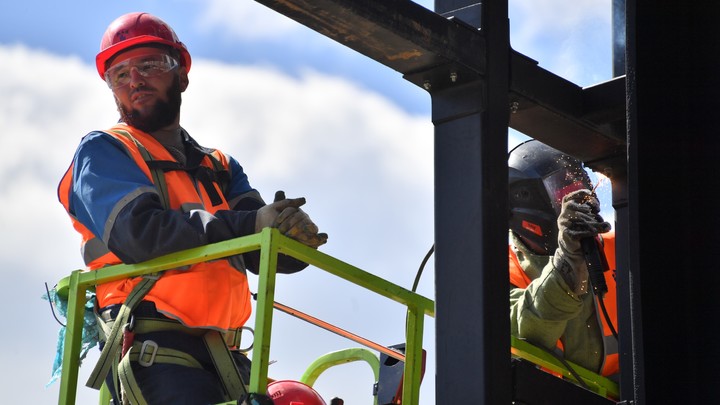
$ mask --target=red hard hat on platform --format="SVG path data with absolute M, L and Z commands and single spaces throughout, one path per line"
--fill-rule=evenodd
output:
M 307 385 L 298 381 L 286 380 L 278 380 L 268 384 L 268 394 L 276 405 L 327 405 L 322 398 L 314 389 Z
M 189 71 L 191 63 L 191 59 L 187 49 L 169 25 L 160 19 L 150 14 L 141 12 L 136 12 L 122 15 L 110 24 L 104 34 L 101 42 L 100 51 L 96 57 L 96 65 L 99 75 L 104 79 L 107 62 L 119 53 L 131 47 L 144 44 L 154 44 L 165 45 L 177 49 L 181 55 L 179 63 Z

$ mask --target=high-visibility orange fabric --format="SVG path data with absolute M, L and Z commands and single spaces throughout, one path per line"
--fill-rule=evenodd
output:
M 526 288 L 530 284 L 531 280 L 523 270 L 516 255 L 513 251 L 512 247 L 510 246 L 508 247 L 509 253 L 509 266 L 510 284 L 519 288 Z
M 617 332 L 617 327 L 618 323 L 617 316 L 617 302 L 615 274 L 616 270 L 615 243 L 615 232 L 610 232 L 602 235 L 603 245 L 603 249 L 609 268 L 604 274 L 608 290 L 604 296 L 603 301 L 611 321 Z M 606 353 L 606 356 L 601 374 L 607 376 L 615 374 L 619 372 L 619 355 L 616 351 L 615 353 Z M 606 339 L 613 337 L 610 327 L 607 323 L 605 318 L 602 314 L 598 314 L 603 326 L 604 335 Z
M 154 302 L 158 311 L 178 320 L 190 327 L 225 329 L 237 328 L 243 325 L 251 315 L 250 294 L 245 270 L 234 267 L 229 260 L 215 260 L 210 262 L 196 264 L 187 269 L 165 271 L 144 300 Z M 164 173 L 170 205 L 170 209 L 179 210 L 182 204 L 192 203 L 202 207 L 211 214 L 221 210 L 228 210 L 229 206 L 219 186 L 212 182 L 222 200 L 221 204 L 213 206 L 207 191 L 186 172 L 181 170 L 173 170 Z M 151 171 L 141 155 L 139 148 L 132 140 L 114 131 L 127 131 L 150 153 L 154 160 L 176 162 L 175 158 L 151 135 L 121 123 L 106 132 L 122 143 L 139 168 L 153 181 Z M 132 278 L 96 285 L 96 296 L 100 307 L 123 303 L 134 287 L 140 282 L 141 278 Z M 58 192 L 61 203 L 69 211 L 69 193 L 72 187 L 72 165 L 61 181 Z M 86 264 L 89 271 L 122 262 L 114 254 L 108 253 Z M 83 245 L 96 236 L 71 215 L 74 228 L 80 233 Z M 228 163 L 224 154 L 215 151 L 214 155 L 227 170 Z M 213 162 L 206 155 L 202 164 L 213 169 Z
M 604 276 L 608 287 L 608 291 L 604 296 L 603 302 L 613 325 L 617 328 L 617 311 L 615 273 L 616 266 L 615 255 L 615 235 L 613 231 L 602 235 L 603 249 L 609 267 L 608 271 L 604 272 Z M 520 265 L 519 260 L 511 248 L 509 248 L 509 275 L 511 284 L 519 288 L 527 288 L 531 281 Z M 611 353 L 607 353 L 606 347 L 606 354 L 601 372 L 602 376 L 609 376 L 619 372 L 619 358 L 617 352 Z M 597 315 L 602 325 L 604 336 L 606 340 L 613 337 L 611 329 L 602 313 L 598 303 L 596 310 Z M 558 347 L 562 349 L 562 344 L 558 340 Z

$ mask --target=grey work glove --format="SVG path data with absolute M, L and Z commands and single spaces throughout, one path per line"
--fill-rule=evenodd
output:
M 587 264 L 581 246 L 581 240 L 585 238 L 594 238 L 600 233 L 608 232 L 612 226 L 599 215 L 600 204 L 594 193 L 586 189 L 581 189 L 567 194 L 563 199 L 561 211 L 557 221 L 558 229 L 558 247 L 554 255 L 553 264 L 560 273 L 571 290 L 578 295 L 586 293 L 588 289 L 588 273 Z
M 274 202 L 260 208 L 257 212 L 255 226 L 255 231 L 258 232 L 266 227 L 270 227 L 277 228 L 281 233 L 306 245 L 315 248 L 319 247 L 327 242 L 328 235 L 325 233 L 320 233 L 318 228 L 306 213 L 299 208 L 306 203 L 305 198 L 286 199 L 283 191 L 276 192 Z

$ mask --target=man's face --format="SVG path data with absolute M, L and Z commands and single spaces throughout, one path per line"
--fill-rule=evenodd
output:
M 161 49 L 150 47 L 138 47 L 122 53 L 116 57 L 108 68 L 107 79 L 112 88 L 122 121 L 145 132 L 152 132 L 178 123 L 181 100 L 181 93 L 188 85 L 186 69 L 180 66 L 176 66 L 176 60 L 167 58 L 167 53 Z

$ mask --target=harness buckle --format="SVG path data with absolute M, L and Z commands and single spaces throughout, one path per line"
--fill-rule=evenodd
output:
M 138 364 L 145 367 L 149 367 L 153 364 L 158 351 L 159 347 L 157 343 L 151 340 L 147 340 L 142 343 L 140 352 L 138 358 Z M 150 356 L 149 361 L 143 360 L 146 354 Z M 150 348 L 150 353 L 146 353 L 148 348 Z
M 134 330 L 135 324 L 135 316 L 131 314 L 128 322 L 124 326 L 124 331 L 128 332 L 132 332 Z
M 253 348 L 254 340 L 255 339 L 251 339 L 250 345 L 246 348 L 239 347 L 241 344 L 242 334 L 244 330 L 250 331 L 254 338 L 254 330 L 250 327 L 246 326 L 242 326 L 242 327 L 225 331 L 224 338 L 227 345 L 231 350 L 236 350 L 245 353 L 249 352 Z

